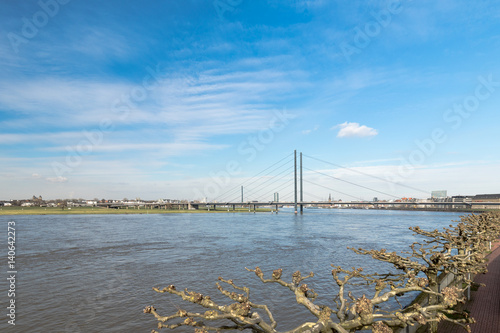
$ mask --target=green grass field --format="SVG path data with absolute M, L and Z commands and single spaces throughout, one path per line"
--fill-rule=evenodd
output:
M 192 210 L 174 209 L 170 210 L 160 209 L 144 209 L 146 208 L 136 209 L 132 208 L 126 209 L 111 209 L 99 207 L 75 207 L 60 209 L 62 208 L 46 207 L 20 207 L 17 206 L 13 207 L 0 207 L 0 215 L 45 215 L 90 214 L 157 214 L 180 213 L 216 213 L 249 212 L 248 208 L 236 208 L 235 212 L 232 209 L 228 210 L 223 208 L 219 208 L 216 210 L 210 209 L 210 211 L 207 209 Z M 270 209 L 257 209 L 256 212 L 270 212 Z

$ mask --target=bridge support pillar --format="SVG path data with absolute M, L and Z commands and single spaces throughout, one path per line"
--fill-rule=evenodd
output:
M 296 215 L 298 213 L 297 208 L 297 153 L 295 149 L 294 152 L 294 211 Z
M 303 187 L 302 162 L 302 152 L 300 152 L 300 203 L 301 201 L 300 208 L 300 214 L 303 214 L 303 203 L 302 205 L 303 199 Z

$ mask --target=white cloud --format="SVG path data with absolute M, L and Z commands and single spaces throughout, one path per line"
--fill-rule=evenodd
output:
M 350 122 L 344 122 L 331 128 L 333 129 L 340 128 L 339 133 L 338 131 L 337 137 L 341 138 L 346 137 L 367 137 L 374 136 L 378 134 L 377 130 L 358 123 Z

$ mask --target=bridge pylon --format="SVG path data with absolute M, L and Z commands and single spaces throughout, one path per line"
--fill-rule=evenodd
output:
M 294 150 L 294 211 L 296 215 L 298 213 L 297 206 L 297 152 L 298 151 Z

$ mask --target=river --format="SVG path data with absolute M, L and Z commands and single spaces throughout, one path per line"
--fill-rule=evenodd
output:
M 7 221 L 16 222 L 16 327 L 7 324 L 7 248 L 5 244 L 0 289 L 0 300 L 4 313 L 0 328 L 3 332 L 149 332 L 157 326 L 153 316 L 142 312 L 145 306 L 154 305 L 161 315 L 170 315 L 187 304 L 174 295 L 154 293 L 152 286 L 163 287 L 173 283 L 178 289 L 188 288 L 211 296 L 216 300 L 222 300 L 215 286 L 218 276 L 233 280 L 237 285 L 251 287 L 253 301 L 269 304 L 279 322 L 278 330 L 289 329 L 304 321 L 315 319 L 295 303 L 290 292 L 276 285 L 262 285 L 254 274 L 246 271 L 245 267 L 254 268 L 259 265 L 268 277 L 275 268 L 283 268 L 283 279 L 290 279 L 294 270 L 301 270 L 305 274 L 313 270 L 316 276 L 307 283 L 320 295 L 318 303 L 330 303 L 335 291 L 330 264 L 336 264 L 348 268 L 354 266 L 373 271 L 387 266 L 368 257 L 354 254 L 346 246 L 403 251 L 416 239 L 407 228 L 416 225 L 428 229 L 440 228 L 459 218 L 460 213 L 407 211 L 306 209 L 304 215 L 294 215 L 291 210 L 283 210 L 279 214 L 263 213 L 175 214 L 127 215 L 78 215 L 0 216 L 0 224 L 7 236 Z M 174 332 L 193 332 L 188 328 L 180 328 Z

